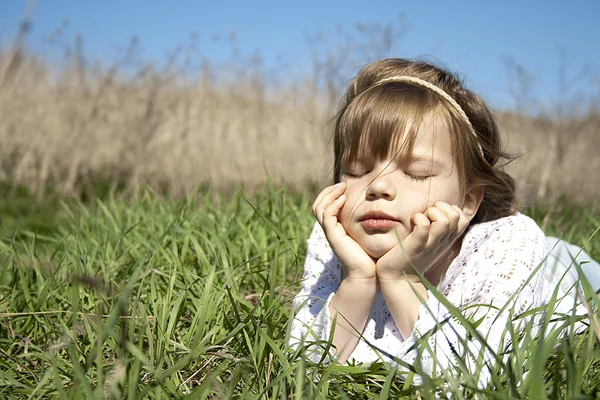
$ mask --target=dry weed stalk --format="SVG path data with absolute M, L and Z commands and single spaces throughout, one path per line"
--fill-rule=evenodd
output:
M 554 197 L 562 195 L 576 201 L 596 202 L 600 195 L 600 176 L 594 172 L 600 170 L 600 159 L 597 155 L 600 150 L 600 113 L 591 111 L 588 115 L 581 117 L 567 117 L 557 120 L 544 116 L 535 118 L 514 114 L 500 114 L 500 120 L 506 132 L 510 151 L 514 154 L 521 155 L 508 169 L 522 186 L 520 192 L 523 202 L 548 201 Z
M 21 70 L 13 85 L 0 93 L 0 157 L 4 179 L 27 186 L 37 193 L 43 193 L 48 185 L 58 187 L 65 193 L 73 193 L 98 179 L 115 180 L 132 187 L 143 182 L 166 190 L 169 194 L 180 195 L 201 183 L 208 182 L 219 188 L 241 182 L 252 185 L 265 181 L 267 170 L 274 181 L 300 185 L 318 180 L 326 169 L 324 161 L 326 137 L 323 133 L 325 116 L 315 104 L 315 100 L 302 94 L 302 88 L 295 86 L 273 91 L 251 81 L 231 82 L 210 80 L 205 74 L 192 81 L 179 80 L 175 68 L 156 69 L 149 65 L 130 76 L 115 64 L 106 70 L 97 65 L 86 71 L 76 68 L 76 63 L 54 75 L 49 67 L 31 55 L 22 61 Z
M 330 85 L 319 84 L 317 77 L 276 85 L 269 83 L 261 66 L 238 65 L 222 68 L 204 60 L 199 74 L 191 75 L 181 68 L 175 56 L 160 68 L 151 64 L 137 64 L 135 40 L 122 57 L 107 67 L 98 62 L 92 65 L 84 58 L 82 38 L 78 38 L 69 59 L 58 69 L 30 54 L 20 55 L 19 72 L 0 93 L 0 179 L 27 186 L 41 198 L 49 185 L 67 194 L 91 191 L 99 180 L 118 182 L 130 188 L 143 183 L 149 184 L 170 195 L 179 196 L 205 182 L 221 189 L 243 183 L 248 187 L 264 182 L 268 174 L 273 181 L 300 187 L 309 183 L 322 184 L 328 180 L 329 168 L 327 118 L 331 113 L 327 106 L 331 101 Z M 524 198 L 531 200 L 541 193 L 563 194 L 578 200 L 594 201 L 600 194 L 600 176 L 589 172 L 600 170 L 600 114 L 592 110 L 585 117 L 556 120 L 541 117 L 536 119 L 513 113 L 500 114 L 499 118 L 506 132 L 510 151 L 525 156 L 509 167 L 523 185 Z M 6 70 L 13 59 L 5 52 L 0 54 L 0 70 Z M 548 161 L 548 142 L 552 144 L 551 155 L 559 155 L 552 162 Z M 548 187 L 538 189 L 540 181 Z

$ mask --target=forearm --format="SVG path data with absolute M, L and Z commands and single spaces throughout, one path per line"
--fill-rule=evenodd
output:
M 428 296 L 427 290 L 418 278 L 407 278 L 407 279 L 388 281 L 379 281 L 381 291 L 390 312 L 398 329 L 405 340 L 410 336 L 415 324 L 419 317 L 419 312 L 422 300 L 427 302 Z
M 342 281 L 338 290 L 330 302 L 329 309 L 331 317 L 336 319 L 332 341 L 336 349 L 336 356 L 340 362 L 344 362 L 349 358 L 356 346 L 359 340 L 359 334 L 363 332 L 367 323 L 376 294 L 377 288 L 376 279 L 363 279 L 355 280 L 347 278 Z

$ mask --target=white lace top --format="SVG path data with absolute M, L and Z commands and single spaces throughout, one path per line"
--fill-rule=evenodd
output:
M 563 295 L 576 281 L 559 273 L 545 263 L 545 236 L 533 220 L 521 214 L 507 217 L 471 226 L 465 234 L 459 255 L 453 260 L 438 288 L 452 306 L 461 308 L 470 321 L 481 321 L 477 329 L 496 351 L 512 339 L 504 335 L 509 317 L 518 332 L 528 320 L 524 318 L 514 318 L 548 300 L 557 284 Z M 378 361 L 393 362 L 391 355 L 412 366 L 419 358 L 422 370 L 429 374 L 459 361 L 457 355 L 468 364 L 480 353 L 479 341 L 468 338 L 467 331 L 460 322 L 449 318 L 448 309 L 429 291 L 427 303 L 421 306 L 418 319 L 410 337 L 403 341 L 381 293 L 377 292 L 365 330 L 349 361 L 365 362 Z M 328 342 L 331 331 L 331 319 L 328 306 L 341 281 L 341 266 L 331 249 L 322 229 L 317 222 L 310 236 L 301 291 L 294 300 L 296 314 L 292 329 L 291 346 L 297 346 L 301 340 L 321 342 L 309 348 L 308 356 L 316 362 L 322 355 L 323 341 Z M 557 311 L 568 311 L 573 309 L 573 298 L 569 298 L 557 307 Z M 429 346 L 415 345 L 426 334 Z M 499 312 L 508 302 L 509 306 Z M 437 322 L 442 323 L 436 331 Z

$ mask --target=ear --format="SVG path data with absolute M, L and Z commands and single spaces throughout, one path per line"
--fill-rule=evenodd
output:
M 461 208 L 464 214 L 469 220 L 469 221 L 473 219 L 476 214 L 483 199 L 484 193 L 484 186 L 476 183 L 469 186 L 462 205 Z

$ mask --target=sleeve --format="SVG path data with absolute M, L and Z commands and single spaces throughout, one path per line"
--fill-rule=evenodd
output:
M 564 291 L 568 292 L 580 279 L 584 278 L 596 294 L 600 291 L 600 264 L 596 261 L 580 247 L 555 237 L 548 236 L 546 239 L 546 251 L 548 255 L 546 260 L 548 276 L 551 280 L 556 277 L 565 277 L 560 281 L 560 285 L 567 286 Z
M 294 314 L 289 343 L 290 347 L 297 350 L 301 346 L 305 346 L 304 352 L 312 361 L 319 361 L 328 343 L 331 329 L 331 323 L 328 306 L 341 281 L 341 269 L 340 264 L 333 252 L 320 225 L 316 223 L 308 240 L 307 253 L 304 268 L 301 290 L 294 299 Z
M 534 222 L 523 215 L 521 219 L 514 216 L 466 246 L 466 255 L 462 261 L 464 268 L 445 291 L 446 296 L 430 294 L 428 301 L 421 306 L 419 317 L 411 335 L 392 352 L 399 366 L 412 366 L 426 375 L 433 376 L 449 373 L 455 376 L 457 371 L 468 372 L 462 375 L 469 380 L 473 375 L 479 380 L 473 383 L 484 388 L 491 377 L 489 372 L 507 346 L 522 330 L 529 319 L 520 317 L 523 313 L 537 306 L 540 301 L 539 296 L 543 287 L 543 280 L 537 270 L 543 267 L 544 249 L 544 235 Z M 460 312 L 461 317 L 456 318 L 456 311 Z
M 600 265 L 594 260 L 580 247 L 554 237 L 547 237 L 546 241 L 545 282 L 548 289 L 548 298 L 556 296 L 556 301 L 551 303 L 554 323 L 549 324 L 548 329 L 560 329 L 563 324 L 564 318 L 574 315 L 587 315 L 588 311 L 582 300 L 591 298 L 600 291 Z M 589 322 L 582 320 L 572 324 L 576 332 L 581 332 L 589 326 Z

